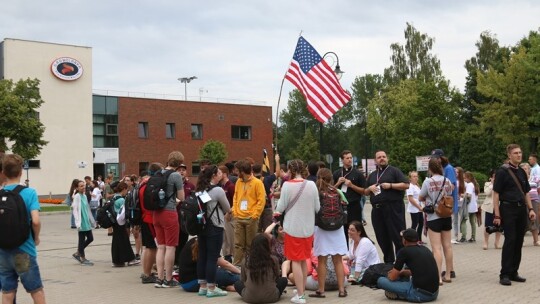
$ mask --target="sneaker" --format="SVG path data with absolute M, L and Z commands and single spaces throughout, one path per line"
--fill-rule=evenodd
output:
M 142 276 L 141 274 L 141 280 L 142 284 L 146 284 L 155 283 L 156 281 L 156 277 L 151 275 L 149 276 L 147 276 L 143 274 Z
M 84 259 L 81 263 L 82 266 L 94 266 L 94 263 L 90 261 L 85 259 L 85 261 Z
M 82 263 L 82 260 L 80 254 L 77 252 L 73 254 L 72 257 L 78 261 L 80 263 Z
M 140 255 L 138 254 L 135 255 L 135 260 L 140 260 Z
M 131 266 L 140 265 L 141 261 L 139 260 L 135 260 L 137 259 L 133 260 L 129 262 L 128 261 L 128 266 Z
M 216 286 L 213 290 L 209 289 L 207 291 L 206 297 L 210 298 L 212 297 L 216 297 L 225 296 L 229 293 L 227 291 L 223 291 L 223 290 L 217 287 Z
M 468 240 L 469 243 L 473 243 L 477 241 L 473 238 L 472 238 Z
M 459 240 L 460 243 L 464 243 L 468 241 L 463 237 Z
M 165 280 L 161 280 L 157 278 L 156 277 L 154 287 L 157 288 L 163 288 L 163 281 Z
M 452 239 L 451 242 L 453 244 L 459 244 L 459 241 L 455 240 L 457 239 Z
M 178 282 L 175 280 L 174 279 L 168 280 L 164 279 L 162 284 L 162 288 L 170 288 L 178 286 Z
M 388 299 L 392 300 L 396 300 L 398 299 L 398 295 L 396 293 L 389 291 L 385 291 L 385 295 Z
M 201 296 L 206 296 L 208 291 L 208 289 L 206 288 L 199 288 L 198 295 Z
M 297 293 L 294 297 L 292 297 L 290 301 L 293 303 L 301 304 L 305 304 L 306 302 L 305 296 L 304 295 L 300 296 L 299 297 Z

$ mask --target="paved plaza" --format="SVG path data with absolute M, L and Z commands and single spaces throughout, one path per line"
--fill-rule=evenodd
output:
M 140 266 L 117 268 L 111 267 L 110 245 L 111 239 L 105 229 L 94 230 L 94 241 L 86 250 L 87 258 L 95 263 L 94 267 L 82 266 L 70 256 L 76 250 L 77 238 L 77 231 L 69 228 L 69 212 L 59 212 L 41 215 L 42 223 L 41 244 L 38 248 L 38 258 L 48 303 L 72 303 L 83 304 L 120 303 L 157 303 L 161 304 L 176 303 L 243 303 L 239 295 L 232 293 L 225 297 L 209 299 L 182 291 L 181 288 L 157 289 L 151 284 L 142 285 L 139 276 L 141 272 Z M 501 250 L 495 250 L 491 242 L 489 250 L 482 250 L 483 227 L 480 227 L 476 243 L 454 245 L 454 261 L 457 278 L 441 287 L 438 300 L 439 303 L 538 303 L 540 296 L 540 247 L 533 247 L 530 232 L 526 236 L 520 274 L 528 279 L 526 283 L 514 283 L 509 288 L 498 284 Z M 388 303 L 393 302 L 386 299 L 382 290 L 372 290 L 365 287 L 348 286 L 348 298 L 338 298 L 337 292 L 328 292 L 325 299 L 308 298 L 307 303 Z M 20 285 L 17 304 L 32 303 L 29 296 Z M 288 303 L 292 295 L 292 287 L 289 287 L 279 303 Z M 368 216 L 367 232 L 374 240 L 374 233 Z M 371 206 L 366 204 L 366 215 L 370 214 Z

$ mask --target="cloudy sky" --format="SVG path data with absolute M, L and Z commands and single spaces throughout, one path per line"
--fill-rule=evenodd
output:
M 20 0 L 14 1 L 0 0 L 0 39 L 11 38 L 87 46 L 93 49 L 93 87 L 96 92 L 114 91 L 172 95 L 183 99 L 184 87 L 176 78 L 194 76 L 199 78 L 188 85 L 188 100 L 226 101 L 230 99 L 257 102 L 276 107 L 281 81 L 291 59 L 300 32 L 322 54 L 330 50 L 338 54 L 341 68 L 346 72 L 340 82 L 348 90 L 356 77 L 369 73 L 381 73 L 390 63 L 390 44 L 394 42 L 404 43 L 403 32 L 408 21 L 419 30 L 435 38 L 434 54 L 440 59 L 443 73 L 453 84 L 462 91 L 466 74 L 464 62 L 476 53 L 475 43 L 481 32 L 488 30 L 497 35 L 501 45 L 513 45 L 531 30 L 538 30 L 540 23 L 540 6 L 536 0 L 447 1 L 409 0 L 398 1 L 318 0 L 227 1 L 145 0 L 120 1 L 114 0 Z M 286 81 L 282 98 L 282 106 L 293 86 Z

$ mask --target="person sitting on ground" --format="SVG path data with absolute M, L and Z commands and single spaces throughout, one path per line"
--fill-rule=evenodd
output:
M 181 251 L 179 259 L 179 283 L 183 290 L 187 292 L 198 292 L 200 286 L 197 279 L 197 265 L 199 245 L 197 237 L 192 237 L 184 246 Z M 217 261 L 216 281 L 216 285 L 220 288 L 226 289 L 228 291 L 234 291 L 234 286 L 232 285 L 240 279 L 240 270 L 227 261 L 223 257 L 219 257 Z
M 354 284 L 359 283 L 362 278 L 365 271 L 369 266 L 380 263 L 379 255 L 373 241 L 368 236 L 362 223 L 355 220 L 350 223 L 348 228 L 349 240 L 349 250 L 348 254 L 345 258 L 349 261 L 348 263 L 351 269 L 351 273 L 349 277 L 348 281 Z
M 276 303 L 280 298 L 287 285 L 287 279 L 280 276 L 279 266 L 277 258 L 271 254 L 270 245 L 271 240 L 268 234 L 263 233 L 255 236 L 252 241 L 251 246 L 244 263 L 242 265 L 241 280 L 237 281 L 234 285 L 235 290 L 241 295 L 243 301 L 250 303 Z
M 338 290 L 343 287 L 342 293 L 346 292 L 345 287 L 347 284 L 347 278 L 349 274 L 349 268 L 345 260 L 341 259 L 341 264 L 343 268 L 343 277 L 340 279 L 342 284 L 338 284 L 338 277 L 333 260 L 331 255 L 329 255 L 330 258 L 325 259 L 325 263 L 324 267 L 325 271 L 324 284 L 324 291 L 331 291 Z M 308 275 L 306 283 L 306 290 L 312 290 L 317 292 L 308 295 L 311 297 L 320 298 L 324 298 L 326 297 L 324 292 L 321 292 L 322 288 L 319 284 L 319 278 L 320 278 L 318 270 L 319 268 L 319 256 L 315 256 L 314 251 L 310 261 L 308 264 Z
M 433 255 L 427 247 L 418 245 L 418 235 L 415 230 L 410 228 L 403 231 L 401 235 L 404 246 L 398 253 L 393 269 L 390 270 L 387 277 L 380 277 L 377 282 L 378 287 L 385 290 L 385 295 L 388 299 L 395 300 L 397 299 L 412 302 L 429 302 L 437 299 L 439 288 L 439 276 L 437 264 Z M 403 269 L 405 264 L 408 269 Z

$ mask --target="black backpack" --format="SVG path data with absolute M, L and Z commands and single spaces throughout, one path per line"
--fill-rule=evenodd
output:
M 377 263 L 379 264 L 374 264 L 368 267 L 365 271 L 359 283 L 362 285 L 372 288 L 378 288 L 377 284 L 377 280 L 381 277 L 387 276 L 388 272 L 393 268 L 393 264 L 381 263 Z
M 320 209 L 317 214 L 315 224 L 321 229 L 329 231 L 333 231 L 341 228 L 346 223 L 347 219 L 347 211 L 346 206 L 343 202 L 340 194 L 337 189 L 332 187 L 326 192 L 320 193 Z
M 109 228 L 116 224 L 117 222 L 117 215 L 114 208 L 114 204 L 117 199 L 121 198 L 121 196 L 115 196 L 112 198 L 108 200 L 102 207 L 98 208 L 96 216 L 96 222 L 100 227 L 105 228 Z
M 141 186 L 145 186 L 138 184 L 126 197 L 126 202 L 125 202 L 127 214 L 126 213 L 126 218 L 130 225 L 140 225 L 141 223 L 142 213 L 140 203 L 139 191 Z
M 0 248 L 5 249 L 13 249 L 22 245 L 28 238 L 31 232 L 31 227 L 28 212 L 24 201 L 20 194 L 21 191 L 26 187 L 18 185 L 12 190 L 0 189 Z
M 150 177 L 147 182 L 146 187 L 144 191 L 144 198 L 143 200 L 145 209 L 150 210 L 159 210 L 164 208 L 171 197 L 175 196 L 175 190 L 172 195 L 168 197 L 166 196 L 167 186 L 167 181 L 170 175 L 176 171 L 172 170 L 166 170 L 165 172 L 161 171 Z M 160 198 L 160 192 L 163 191 L 161 195 L 163 195 L 163 198 Z
M 195 191 L 192 191 L 191 193 L 181 205 L 180 208 L 180 223 L 181 225 L 180 230 L 192 236 L 195 236 L 202 233 L 206 228 L 207 223 L 215 212 L 216 212 L 219 205 L 219 201 L 209 215 L 207 217 L 207 204 L 202 202 Z M 207 189 L 207 192 L 216 187 L 218 187 L 216 184 Z

